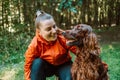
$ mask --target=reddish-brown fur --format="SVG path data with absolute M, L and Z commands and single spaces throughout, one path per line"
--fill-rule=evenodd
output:
M 106 64 L 102 62 L 100 56 L 99 58 L 100 51 L 100 47 L 99 47 L 97 38 L 95 33 L 93 33 L 92 29 L 89 25 L 82 24 L 75 26 L 72 30 L 68 30 L 64 32 L 63 31 L 63 35 L 69 40 L 72 40 L 67 42 L 67 45 L 71 46 L 75 46 L 77 47 L 76 58 L 74 62 L 73 63 L 71 70 L 73 80 L 108 80 L 108 78 Z

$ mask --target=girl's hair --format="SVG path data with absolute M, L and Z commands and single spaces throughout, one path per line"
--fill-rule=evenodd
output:
M 35 18 L 36 16 L 35 23 L 35 27 L 39 29 L 40 27 L 40 22 L 46 20 L 53 19 L 53 17 L 49 14 L 48 14 L 43 11 L 38 10 L 36 13 L 36 14 Z

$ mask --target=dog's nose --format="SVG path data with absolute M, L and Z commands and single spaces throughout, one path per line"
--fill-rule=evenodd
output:
M 66 33 L 67 32 L 62 32 L 62 35 L 65 35 Z

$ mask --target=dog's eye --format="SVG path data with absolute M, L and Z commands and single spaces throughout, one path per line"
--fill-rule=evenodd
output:
M 82 25 L 81 27 L 83 27 Z
M 76 27 L 75 29 L 76 31 L 79 30 L 79 27 Z
M 56 25 L 54 23 L 53 28 L 56 28 Z

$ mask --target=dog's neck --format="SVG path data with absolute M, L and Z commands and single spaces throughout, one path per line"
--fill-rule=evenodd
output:
M 77 46 L 76 47 L 76 55 L 77 55 L 81 52 L 81 48 Z

